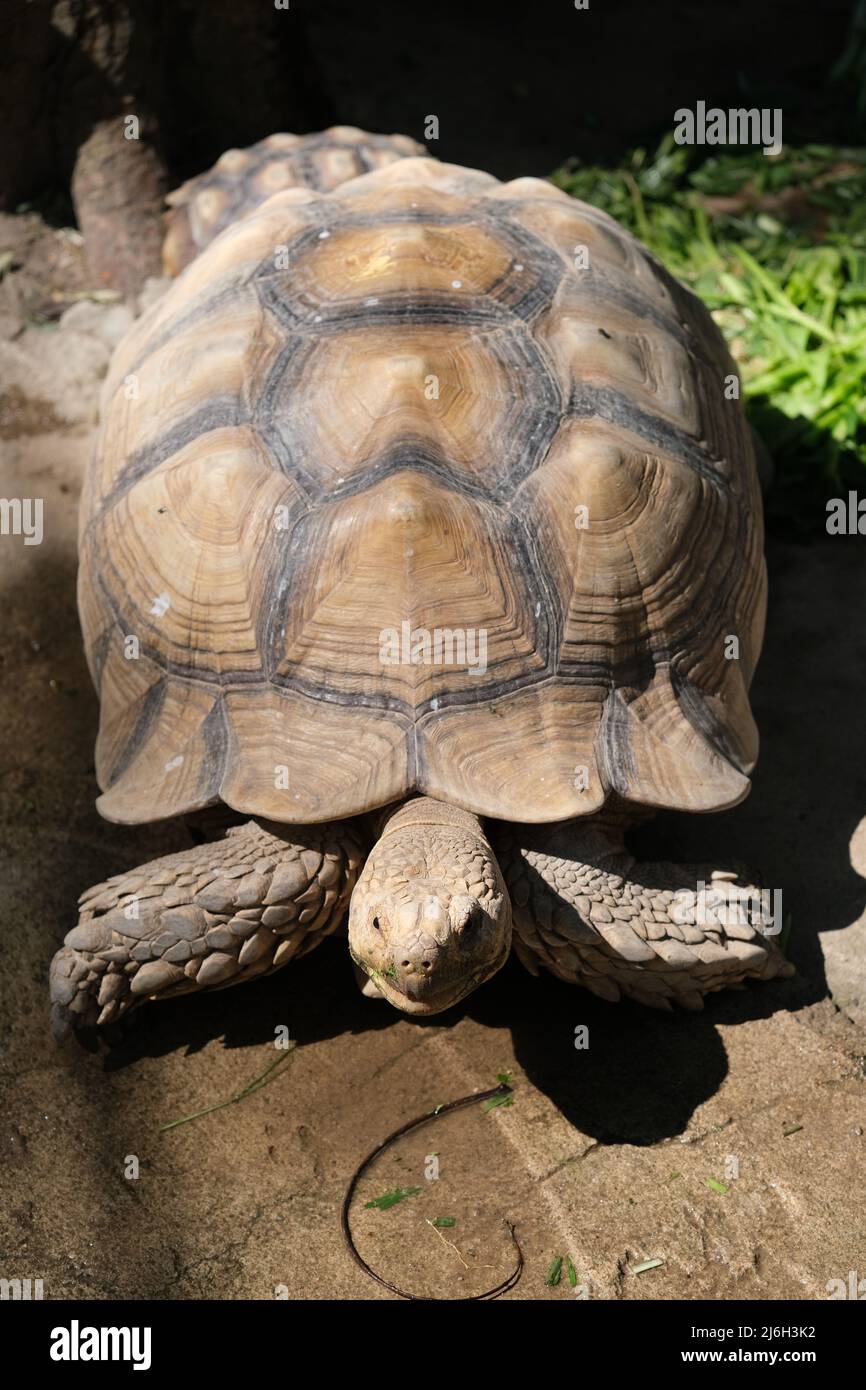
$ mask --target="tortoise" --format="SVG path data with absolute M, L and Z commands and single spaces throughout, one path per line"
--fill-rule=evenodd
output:
M 300 185 L 326 192 L 355 177 L 408 156 L 420 157 L 427 153 L 424 147 L 405 135 L 374 135 L 352 126 L 336 126 L 308 136 L 279 132 L 245 149 L 228 149 L 211 169 L 187 181 L 168 196 L 167 229 L 162 252 L 164 270 L 172 277 L 180 273 L 223 229 L 279 191 Z
M 739 403 L 724 386 L 735 369 L 708 311 L 611 218 L 535 177 L 502 183 L 486 173 L 410 156 L 324 192 L 295 186 L 240 216 L 197 257 L 119 345 L 103 390 L 101 427 L 81 502 L 79 604 L 87 656 L 102 708 L 95 756 L 102 816 L 128 826 L 228 807 L 237 821 L 226 834 L 116 876 L 89 891 L 50 971 L 55 1031 L 110 1022 L 144 1000 L 245 981 L 279 968 L 348 924 L 348 944 L 366 991 L 420 1017 L 448 1009 L 497 971 L 509 955 L 606 998 L 699 1009 L 706 994 L 746 979 L 790 974 L 763 899 L 727 869 L 634 861 L 624 831 L 661 808 L 704 813 L 734 806 L 748 793 L 758 743 L 747 692 L 762 644 L 766 598 L 761 501 L 752 440 Z

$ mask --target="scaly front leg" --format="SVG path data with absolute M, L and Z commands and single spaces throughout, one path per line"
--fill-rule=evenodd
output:
M 252 821 L 230 830 L 224 839 L 165 857 L 91 889 L 80 899 L 80 920 L 53 959 L 50 974 L 53 1030 L 59 1041 L 72 1029 L 110 1022 L 146 999 L 238 983 L 279 968 L 310 949 L 342 923 L 362 860 L 362 849 L 353 832 L 344 826 L 280 826 Z
M 688 1008 L 702 1008 L 704 995 L 751 977 L 765 979 L 795 973 L 779 950 L 775 933 L 781 924 L 772 919 L 758 890 L 737 885 L 736 876 L 707 866 L 666 863 L 637 863 L 625 849 L 621 829 L 609 823 L 590 821 L 514 829 L 503 827 L 495 846 L 512 899 L 515 952 L 534 975 L 540 965 L 563 980 L 582 984 L 603 999 L 615 1001 L 623 994 L 655 1008 L 670 1009 L 672 1000 Z

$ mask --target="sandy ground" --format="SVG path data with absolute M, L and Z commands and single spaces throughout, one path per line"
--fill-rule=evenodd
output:
M 866 756 L 865 570 L 860 539 L 770 546 L 771 608 L 767 646 L 753 695 L 764 746 L 752 797 L 733 813 L 705 818 L 664 817 L 642 832 L 643 847 L 676 858 L 744 859 L 760 866 L 765 884 L 782 887 L 794 923 L 789 951 L 800 972 L 793 980 L 715 997 L 702 1015 L 657 1016 L 627 1005 L 611 1006 L 555 981 L 533 982 L 515 962 L 457 1012 L 423 1026 L 360 997 L 341 941 L 259 984 L 153 1007 L 114 1049 L 55 1048 L 47 1030 L 46 981 L 49 958 L 75 918 L 76 895 L 97 880 L 189 842 L 184 827 L 116 828 L 97 818 L 92 753 L 97 711 L 81 648 L 75 605 L 75 510 L 94 420 L 97 385 L 130 312 L 123 305 L 70 297 L 87 291 L 78 241 L 29 217 L 0 219 L 0 494 L 44 499 L 44 542 L 0 537 L 3 595 L 0 658 L 2 869 L 2 1161 L 0 1165 L 0 1277 L 43 1279 L 45 1297 L 210 1298 L 390 1298 L 350 1262 L 339 1233 L 340 1198 L 357 1163 L 387 1134 L 415 1116 L 513 1073 L 514 1104 L 447 1115 L 388 1150 L 362 1182 L 353 1217 L 360 1249 L 384 1276 L 415 1292 L 458 1298 L 501 1282 L 514 1262 L 506 1221 L 515 1222 L 527 1265 L 512 1298 L 701 1299 L 825 1299 L 828 1279 L 866 1276 Z M 299 1045 L 269 1085 L 231 1106 L 161 1134 L 159 1126 L 238 1093 L 274 1060 L 274 1030 L 283 1024 Z M 555 1256 L 571 1255 L 579 1285 L 544 1285 Z M 422 1190 L 385 1212 L 362 1204 L 397 1185 Z M 589 1027 L 589 1049 L 575 1050 L 575 1027 Z M 650 1258 L 664 1263 L 636 1275 L 633 1266 Z

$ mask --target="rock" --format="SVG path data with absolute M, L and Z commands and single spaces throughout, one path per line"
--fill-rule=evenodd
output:
M 144 280 L 144 285 L 138 296 L 138 308 L 139 314 L 143 314 L 161 299 L 171 285 L 172 281 L 168 276 L 155 277 L 149 276 Z
M 130 308 L 124 303 L 104 304 L 85 299 L 74 304 L 61 315 L 59 322 L 60 332 L 74 331 L 98 339 L 112 350 L 124 336 L 134 321 L 134 316 Z
M 97 414 L 99 384 L 106 373 L 110 356 L 110 348 L 98 339 L 73 330 L 64 334 L 53 328 L 38 329 L 30 326 L 13 342 L 0 342 L 0 377 L 5 395 L 16 388 L 28 399 L 38 402 L 44 419 L 43 432 L 57 427 L 58 422 L 70 425 L 95 424 Z M 28 428 L 26 433 L 37 433 L 36 429 Z
M 128 297 L 137 295 L 148 277 L 160 274 L 163 231 L 161 212 L 167 185 L 164 168 L 154 148 L 144 138 L 126 139 L 124 119 L 119 115 L 100 122 L 79 148 L 72 177 L 72 194 L 78 225 L 83 235 L 88 266 L 99 288 L 115 288 Z

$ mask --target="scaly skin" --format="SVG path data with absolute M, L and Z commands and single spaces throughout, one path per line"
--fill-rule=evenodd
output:
M 378 993 L 405 1012 L 426 1016 L 453 1006 L 501 967 L 513 943 L 520 960 L 536 975 L 541 967 L 612 1002 L 624 995 L 655 1008 L 701 1008 L 704 995 L 751 977 L 764 979 L 792 974 L 756 904 L 738 904 L 735 876 L 706 866 L 636 863 L 622 842 L 625 818 L 616 812 L 558 825 L 495 825 L 495 852 L 476 816 L 423 796 L 383 815 L 378 838 L 358 878 L 363 852 L 353 827 L 342 824 L 287 828 L 253 821 L 230 830 L 224 839 L 163 858 L 92 889 L 82 897 L 80 923 L 69 933 L 50 970 L 55 1035 L 83 1026 L 110 1022 L 146 999 L 238 983 L 280 967 L 340 927 L 350 900 L 349 931 L 350 953 L 369 979 L 364 993 Z M 721 910 L 697 911 L 676 897 L 702 880 L 722 899 Z
M 385 819 L 379 839 L 370 854 L 352 897 L 349 922 L 351 956 L 390 1002 L 407 1013 L 429 1015 L 449 1008 L 499 969 L 509 954 L 511 939 L 510 902 L 496 859 L 477 817 L 429 798 L 416 798 Z
M 704 994 L 737 984 L 748 977 L 766 979 L 795 973 L 782 956 L 775 937 L 761 931 L 771 924 L 762 918 L 759 904 L 747 905 L 737 895 L 758 890 L 737 887 L 736 876 L 711 866 L 637 862 L 626 850 L 617 819 L 599 819 L 536 827 L 501 826 L 495 842 L 512 898 L 515 952 L 530 971 L 538 975 L 539 965 L 567 982 L 581 984 L 605 1000 L 618 1001 L 622 994 L 657 1009 L 670 1009 L 673 1001 L 689 1009 L 702 1009 Z M 724 901 L 699 912 L 676 896 L 685 890 L 695 895 L 699 880 Z
M 53 1030 L 58 1041 L 74 1028 L 110 1022 L 147 999 L 239 983 L 282 967 L 295 957 L 304 954 L 342 923 L 362 858 L 362 847 L 348 826 L 280 827 L 252 821 L 230 830 L 224 839 L 165 857 L 90 889 L 80 900 L 80 920 L 52 961 L 50 976 Z

